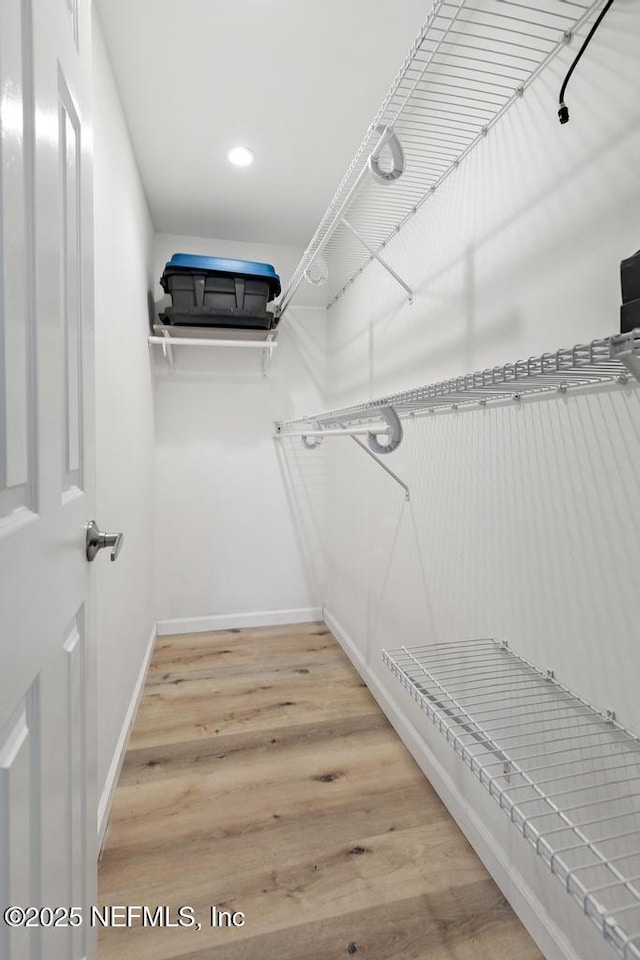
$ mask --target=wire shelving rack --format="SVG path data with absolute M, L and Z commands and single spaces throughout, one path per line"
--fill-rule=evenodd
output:
M 313 263 L 320 256 L 327 262 L 329 275 L 324 287 L 326 306 L 332 306 L 361 272 L 378 256 L 408 220 L 458 166 L 566 44 L 590 19 L 603 0 L 436 0 L 425 23 L 381 105 L 279 302 L 284 313 Z M 369 156 L 376 153 L 385 129 L 392 129 L 403 147 L 406 171 L 393 182 L 382 184 L 368 175 Z
M 386 664 L 549 869 L 623 959 L 640 958 L 640 740 L 616 722 L 613 712 L 600 712 L 554 679 L 552 672 L 541 672 L 501 643 L 489 638 L 382 652 Z
M 275 423 L 277 436 L 321 434 L 339 426 L 345 435 L 375 421 L 379 421 L 383 410 L 392 408 L 401 420 L 435 411 L 451 410 L 522 398 L 529 395 L 564 394 L 571 390 L 628 382 L 630 378 L 640 379 L 640 328 L 628 333 L 597 340 L 570 348 L 495 367 L 467 375 L 407 390 L 354 405 Z

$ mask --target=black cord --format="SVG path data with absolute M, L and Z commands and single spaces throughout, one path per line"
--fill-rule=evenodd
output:
M 567 123 L 569 119 L 569 111 L 564 102 L 564 98 L 567 86 L 573 72 L 609 9 L 613 5 L 613 0 L 607 0 L 607 2 L 601 11 L 577 54 L 566 75 L 561 88 L 559 96 L 559 103 L 560 107 L 558 113 L 559 119 L 561 124 Z

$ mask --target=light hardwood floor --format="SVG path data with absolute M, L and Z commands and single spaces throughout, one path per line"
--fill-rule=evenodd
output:
M 391 960 L 542 960 L 534 945 L 324 624 L 306 625 L 159 638 L 117 791 L 99 873 L 100 904 L 164 906 L 192 905 L 203 929 L 116 928 L 100 932 L 99 960 L 325 960 L 352 956 Z M 210 927 L 210 906 L 245 913 L 245 926 L 236 928 Z

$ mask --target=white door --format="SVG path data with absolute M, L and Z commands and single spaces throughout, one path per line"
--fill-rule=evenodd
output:
M 96 898 L 95 705 L 90 589 L 91 569 L 84 554 L 84 524 L 93 516 L 93 350 L 90 84 L 90 0 L 0 0 L 0 549 L 0 903 L 5 907 L 85 907 Z M 14 929 L 0 916 L 0 957 L 4 960 L 74 960 L 95 954 L 88 926 Z M 46 912 L 35 921 L 50 922 Z

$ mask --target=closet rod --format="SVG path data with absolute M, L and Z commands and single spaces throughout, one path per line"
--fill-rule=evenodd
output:
M 410 490 L 408 484 L 404 481 L 382 460 L 380 455 L 392 452 L 399 446 L 403 438 L 403 428 L 393 408 L 386 407 L 378 413 L 378 419 L 382 414 L 386 425 L 370 424 L 366 427 L 342 427 L 322 429 L 321 424 L 314 428 L 292 431 L 282 434 L 279 425 L 276 424 L 275 438 L 279 439 L 283 436 L 290 438 L 301 438 L 304 446 L 308 449 L 312 450 L 318 447 L 325 436 L 340 436 L 350 438 L 394 480 L 404 491 L 406 500 L 410 500 Z M 367 443 L 362 442 L 359 436 L 367 436 Z M 386 443 L 380 444 L 379 437 L 386 438 Z
M 161 329 L 161 335 L 148 335 L 149 344 L 161 346 L 163 355 L 171 371 L 174 367 L 173 346 L 202 347 L 220 347 L 258 349 L 262 350 L 262 373 L 266 377 L 273 355 L 273 350 L 278 344 L 274 338 L 275 334 L 271 331 L 267 333 L 267 338 L 262 340 L 236 339 L 227 339 L 223 336 L 216 335 L 219 328 L 206 328 L 210 335 L 206 337 L 183 336 L 184 329 L 177 328 L 173 331 L 165 327 Z M 156 325 L 153 329 L 158 330 L 160 325 Z
M 371 426 L 357 428 L 333 429 L 314 429 L 295 431 L 287 431 L 287 436 L 292 438 L 313 437 L 338 436 L 347 437 L 365 436 L 372 432 L 381 435 L 389 435 L 391 430 L 387 427 L 375 427 Z
M 222 347 L 245 348 L 252 348 L 272 351 L 278 344 L 274 341 L 227 340 L 223 339 L 219 340 L 204 338 L 170 337 L 148 336 L 148 342 L 152 344 L 158 344 L 164 346 L 168 344 L 172 347 L 177 346 Z

